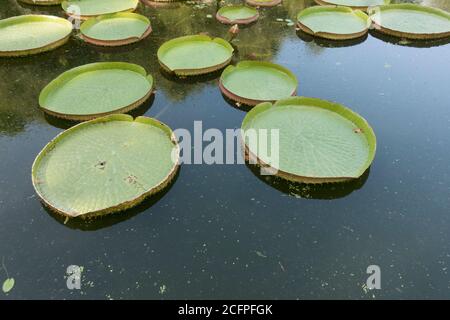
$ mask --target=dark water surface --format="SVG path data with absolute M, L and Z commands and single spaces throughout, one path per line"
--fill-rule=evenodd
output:
M 362 40 L 341 46 L 328 42 L 317 42 L 296 33 L 293 27 L 276 19 L 295 19 L 296 13 L 313 1 L 285 0 L 281 6 L 263 10 L 259 22 L 241 30 L 234 43 L 238 50 L 234 61 L 252 58 L 280 63 L 293 71 L 300 81 L 299 95 L 318 97 L 342 103 L 364 116 L 373 127 L 378 139 L 377 155 L 369 174 L 352 184 L 314 188 L 260 177 L 255 170 L 244 165 L 184 165 L 172 186 L 163 194 L 128 212 L 88 223 L 68 222 L 46 211 L 35 196 L 30 177 L 31 165 L 38 151 L 67 125 L 45 117 L 38 109 L 38 93 L 49 81 L 70 68 L 97 61 L 124 61 L 140 64 L 155 77 L 158 90 L 155 97 L 139 112 L 163 121 L 173 128 L 192 128 L 194 120 L 202 120 L 204 128 L 239 128 L 245 112 L 231 106 L 224 100 L 217 87 L 217 76 L 185 81 L 171 79 L 161 73 L 156 56 L 157 48 L 167 39 L 206 31 L 215 36 L 226 36 L 228 28 L 206 15 L 215 15 L 216 3 L 176 5 L 172 8 L 146 8 L 140 4 L 139 11 L 151 19 L 154 31 L 148 39 L 131 46 L 107 49 L 91 46 L 74 37 L 64 46 L 54 51 L 30 57 L 0 60 L 0 257 L 16 285 L 8 295 L 0 294 L 0 298 L 149 298 L 153 299 L 198 298 L 450 298 L 450 46 L 442 43 L 409 43 L 373 34 Z M 17 4 L 15 0 L 0 0 L 0 18 L 23 14 L 43 12 L 63 16 L 59 7 L 41 10 L 36 7 Z M 82 291 L 71 291 L 66 288 L 65 270 L 71 264 L 84 266 Z M 373 264 L 381 267 L 382 290 L 365 291 L 366 267 Z M 450 11 L 450 1 L 429 1 L 424 2 Z M 0 271 L 0 284 L 7 277 L 3 267 Z

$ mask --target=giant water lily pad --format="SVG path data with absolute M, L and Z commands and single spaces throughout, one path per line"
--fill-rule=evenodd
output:
M 161 65 L 166 71 L 180 75 L 198 75 L 212 72 L 220 69 L 229 64 L 233 55 L 234 48 L 226 41 L 220 38 L 214 38 L 204 35 L 194 35 L 192 36 L 186 36 L 173 39 L 166 42 L 158 49 L 158 59 Z
M 258 11 L 254 8 L 246 6 L 240 5 L 236 5 L 230 6 L 223 7 L 217 11 L 216 18 L 221 22 L 227 24 L 248 24 L 257 20 L 259 16 Z
M 270 7 L 278 5 L 283 1 L 281 0 L 245 0 L 247 4 L 252 5 L 250 6 L 265 7 Z
M 61 4 L 63 0 L 17 0 L 20 2 L 28 4 L 35 5 L 48 6 Z
M 383 5 L 388 4 L 392 1 L 390 0 L 315 0 L 315 2 L 321 5 L 332 5 L 345 6 L 349 7 L 353 9 L 366 10 L 368 9 L 368 7 Z
M 133 118 L 128 115 L 112 115 L 82 123 L 66 130 L 44 147 L 35 160 L 32 169 L 32 181 L 37 194 L 47 206 L 58 213 L 71 217 L 99 215 L 124 210 L 136 205 L 146 197 L 154 194 L 162 189 L 174 178 L 178 165 L 179 148 L 174 135 L 170 128 L 154 119 L 143 117 Z
M 85 41 L 96 45 L 107 46 L 118 46 L 133 43 L 141 40 L 149 35 L 152 31 L 149 19 L 139 14 L 124 12 L 90 18 L 81 25 L 80 29 L 82 37 Z
M 344 106 L 321 99 L 300 97 L 295 97 L 281 100 L 274 104 L 268 103 L 259 104 L 246 115 L 242 124 L 243 132 L 250 137 L 252 129 L 258 139 L 244 139 L 247 158 L 263 166 L 268 166 L 276 170 L 271 173 L 292 181 L 312 183 L 339 182 L 358 178 L 367 170 L 373 161 L 376 149 L 376 138 L 372 129 L 366 121 L 360 116 Z M 277 162 L 274 154 L 271 155 L 272 143 L 278 143 L 272 139 L 267 143 L 269 152 L 262 147 L 266 141 L 265 137 L 270 137 L 272 129 L 279 130 L 279 156 Z
M 387 34 L 404 38 L 415 39 L 434 39 L 450 37 L 450 13 L 444 11 L 439 9 L 411 4 L 395 4 L 397 5 L 381 6 L 371 12 L 370 16 L 376 28 L 382 32 Z
M 298 14 L 297 19 L 298 25 L 301 30 L 309 34 L 327 39 L 338 40 L 352 39 L 360 37 L 366 34 L 371 23 L 369 18 L 366 14 L 359 10 L 355 11 L 347 7 L 325 6 L 314 6 L 303 10 Z
M 0 56 L 21 56 L 34 54 L 51 50 L 56 48 L 66 43 L 70 37 L 72 30 L 72 24 L 67 20 L 57 17 L 45 15 L 23 15 L 0 20 Z
M 268 62 L 256 61 L 243 61 L 234 66 L 228 66 L 221 75 L 219 86 L 223 94 L 232 100 L 252 106 L 262 102 L 279 100 L 296 94 L 298 82 L 294 74 L 287 69 L 279 65 Z
M 143 68 L 135 64 L 116 62 L 104 62 L 84 65 L 65 72 L 48 84 L 42 91 L 39 98 L 39 104 L 44 111 L 54 116 L 72 120 L 87 120 L 114 113 L 124 113 L 136 108 L 143 104 L 151 94 L 153 89 L 153 79 L 151 75 L 147 75 Z
M 86 19 L 90 17 L 120 12 L 129 11 L 134 11 L 137 7 L 139 0 L 71 0 L 67 1 L 63 1 L 62 6 L 63 10 L 70 16 L 77 16 L 81 19 Z

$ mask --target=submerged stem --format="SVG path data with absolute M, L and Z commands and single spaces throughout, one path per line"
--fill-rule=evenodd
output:
M 4 270 L 6 274 L 7 278 L 9 278 L 9 275 L 6 267 L 4 263 L 4 255 L 2 258 L 2 267 Z

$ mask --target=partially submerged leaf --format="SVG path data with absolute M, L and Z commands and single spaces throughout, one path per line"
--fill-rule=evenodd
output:
M 63 10 L 70 16 L 77 16 L 82 19 L 86 19 L 90 17 L 120 12 L 129 11 L 134 11 L 139 3 L 139 0 L 71 0 L 67 1 L 63 1 L 62 6 Z
M 249 105 L 255 105 L 262 102 L 269 101 L 274 101 L 295 95 L 298 83 L 296 77 L 287 69 L 279 65 L 268 62 L 256 61 L 241 61 L 235 66 L 229 66 L 223 72 L 220 79 L 219 86 L 224 95 L 233 100 Z
M 360 116 L 344 106 L 316 98 L 294 97 L 278 101 L 274 104 L 266 103 L 259 104 L 246 115 L 242 124 L 243 134 L 249 129 L 256 130 L 258 139 L 245 139 L 245 150 L 247 158 L 255 160 L 262 166 L 270 166 L 278 171 L 273 173 L 288 180 L 309 183 L 340 182 L 358 178 L 368 169 L 374 158 L 376 149 L 376 139 L 372 129 L 366 121 Z M 266 141 L 263 132 L 270 136 L 270 130 L 278 130 L 279 136 L 279 141 L 269 141 L 269 150 L 271 150 L 271 143 L 278 143 L 279 152 L 278 157 L 278 164 L 273 164 L 273 157 L 278 155 L 270 155 L 261 148 Z
M 255 252 L 259 257 L 263 258 L 267 258 L 267 256 L 261 252 L 259 251 L 255 251 Z
M 136 108 L 146 101 L 153 91 L 153 78 L 141 67 L 135 64 L 115 62 L 102 62 L 89 64 L 72 69 L 63 73 L 47 85 L 42 91 L 39 98 L 39 103 L 43 111 L 55 116 L 72 120 L 87 120 L 113 113 L 124 113 Z
M 65 19 L 57 17 L 45 15 L 23 15 L 0 20 L 0 56 L 23 56 L 48 51 L 58 47 L 66 43 L 71 35 L 72 29 L 72 24 Z
M 378 30 L 387 34 L 399 37 L 411 39 L 436 39 L 450 37 L 450 13 L 436 8 L 427 7 L 419 5 L 409 4 L 395 4 L 397 5 L 381 6 L 371 12 L 370 17 Z
M 158 49 L 158 59 L 161 65 L 166 71 L 175 73 L 177 75 L 197 75 L 212 72 L 220 69 L 227 65 L 231 60 L 234 49 L 228 42 L 220 38 L 212 38 L 206 35 L 192 35 L 173 39 L 166 42 Z
M 96 45 L 109 46 L 117 46 L 124 45 L 136 42 L 148 36 L 152 32 L 150 21 L 147 17 L 133 13 L 123 12 L 91 18 L 86 21 L 81 25 L 80 29 L 82 37 L 85 41 Z
M 15 284 L 15 282 L 14 278 L 7 278 L 3 283 L 2 290 L 5 294 L 6 293 L 10 292 L 13 288 Z
M 100 215 L 125 210 L 138 204 L 147 197 L 160 191 L 175 177 L 178 166 L 179 146 L 171 129 L 155 119 L 143 117 L 133 118 L 127 115 L 112 115 L 79 124 L 65 131 L 49 143 L 39 154 L 33 164 L 32 173 L 32 182 L 37 193 L 46 206 L 58 213 L 71 217 Z
M 309 34 L 328 39 L 337 40 L 352 39 L 360 37 L 367 33 L 370 25 L 370 20 L 368 16 L 359 10 L 355 11 L 347 7 L 325 6 L 314 6 L 303 10 L 297 15 L 297 22 L 300 29 Z

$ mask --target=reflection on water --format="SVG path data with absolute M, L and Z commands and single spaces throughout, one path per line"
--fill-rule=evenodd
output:
M 250 164 L 246 164 L 253 174 L 259 179 L 274 188 L 290 196 L 298 197 L 308 199 L 318 199 L 329 200 L 342 198 L 363 187 L 369 176 L 370 172 L 370 168 L 359 178 L 347 182 L 335 183 L 313 184 L 307 184 L 289 181 L 277 176 L 265 175 L 261 175 L 259 166 Z
M 446 45 L 450 43 L 450 38 L 435 39 L 427 40 L 422 40 L 404 39 L 397 37 L 391 36 L 383 33 L 375 29 L 368 31 L 373 37 L 392 44 L 409 47 L 424 48 L 428 48 Z
M 347 47 L 356 45 L 361 43 L 365 41 L 367 37 L 367 34 L 358 38 L 345 40 L 333 40 L 316 37 L 306 33 L 301 30 L 297 30 L 297 34 L 300 39 L 306 42 L 311 42 L 313 41 L 318 45 L 322 47 L 334 48 L 343 47 Z
M 101 61 L 128 61 L 142 65 L 155 76 L 156 84 L 159 90 L 164 90 L 164 94 L 174 101 L 182 101 L 186 95 L 202 90 L 204 83 L 198 80 L 190 86 L 179 89 L 177 78 L 169 77 L 160 70 L 156 55 L 157 48 L 167 40 L 180 36 L 205 32 L 212 36 L 227 38 L 229 26 L 219 23 L 214 19 L 207 18 L 207 14 L 214 14 L 217 7 L 216 3 L 205 4 L 199 7 L 198 3 L 186 4 L 177 3 L 167 8 L 154 9 L 140 4 L 137 12 L 147 15 L 151 20 L 153 31 L 149 38 L 128 46 L 113 48 L 96 46 L 85 43 L 75 34 L 67 44 L 53 51 L 30 57 L 0 60 L 0 78 L 5 79 L 12 79 L 0 87 L 0 116 L 0 133 L 13 135 L 23 130 L 27 123 L 37 120 L 41 121 L 44 116 L 36 109 L 40 90 L 50 81 L 64 71 L 83 64 Z M 292 17 L 310 1 L 288 1 L 283 6 L 261 11 L 261 19 L 254 25 L 241 28 L 239 36 L 232 42 L 237 49 L 234 60 L 249 58 L 256 59 L 270 60 L 277 51 L 284 35 L 293 30 L 285 25 L 281 32 L 273 33 L 273 27 L 279 27 L 280 23 L 275 20 L 279 17 Z M 1 6 L 0 18 L 33 13 L 50 14 L 64 16 L 58 6 L 45 8 L 19 4 L 14 0 L 7 0 L 7 4 Z M 219 72 L 204 78 L 206 82 L 218 77 Z
M 53 78 L 72 67 L 87 63 L 101 61 L 126 61 L 133 57 L 132 62 L 142 65 L 155 75 L 158 87 L 164 90 L 164 94 L 174 101 L 180 101 L 188 94 L 200 91 L 204 85 L 199 81 L 179 91 L 177 78 L 169 77 L 160 70 L 156 56 L 157 48 L 165 41 L 175 37 L 206 32 L 212 36 L 226 37 L 229 26 L 220 24 L 213 18 L 207 18 L 207 14 L 214 14 L 220 2 L 199 5 L 200 1 L 188 4 L 175 3 L 166 7 L 156 9 L 140 4 L 137 11 L 150 17 L 154 31 L 148 39 L 128 46 L 113 48 L 96 46 L 84 43 L 75 33 L 68 44 L 51 52 L 29 57 L 0 60 L 0 78 L 10 80 L 0 87 L 0 133 L 11 135 L 21 132 L 29 122 L 42 119 L 42 115 L 36 110 L 38 93 Z M 280 22 L 276 19 L 294 19 L 299 11 L 313 4 L 313 0 L 302 0 L 298 1 L 286 1 L 280 6 L 268 9 L 261 9 L 261 17 L 254 25 L 242 27 L 233 44 L 236 48 L 234 61 L 246 59 L 263 60 L 271 60 L 277 53 L 283 38 L 291 34 L 294 27 L 288 27 L 285 22 Z M 16 15 L 39 13 L 64 16 L 59 7 L 37 7 L 18 3 L 14 0 L 7 0 L 0 12 L 0 19 Z M 320 47 L 333 47 L 354 46 L 366 40 L 367 36 L 355 40 L 341 41 L 326 40 L 312 37 L 299 31 L 298 38 L 308 43 L 314 42 Z M 409 46 L 426 47 L 447 44 L 449 40 L 427 41 L 407 41 L 371 32 L 373 36 L 392 43 Z M 425 4 L 448 9 L 448 1 L 424 0 Z M 205 82 L 218 76 L 219 72 L 207 78 Z M 275 27 L 278 32 L 273 32 Z

